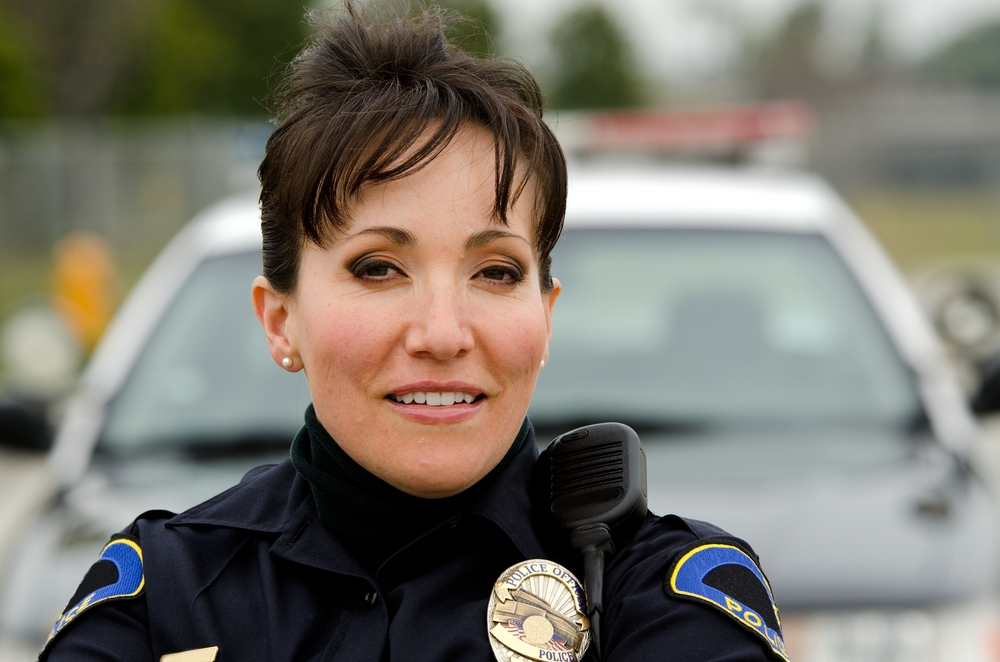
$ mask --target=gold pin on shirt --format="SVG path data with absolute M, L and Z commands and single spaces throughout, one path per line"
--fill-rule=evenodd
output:
M 160 662 L 215 662 L 219 648 L 217 646 L 203 648 L 163 655 L 160 659 Z
M 491 644 L 498 662 L 578 662 L 586 652 L 591 636 L 584 587 L 570 571 L 560 565 L 544 559 L 532 559 L 508 568 L 495 583 L 489 602 L 487 627 Z

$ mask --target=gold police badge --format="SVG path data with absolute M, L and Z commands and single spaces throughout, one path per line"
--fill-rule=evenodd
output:
M 590 642 L 591 635 L 584 587 L 569 570 L 548 560 L 532 559 L 508 568 L 495 583 L 489 602 L 487 625 L 491 644 L 498 662 L 578 662 L 583 656 Z

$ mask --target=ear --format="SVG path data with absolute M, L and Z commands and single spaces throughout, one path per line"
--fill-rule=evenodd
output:
M 546 318 L 547 332 L 547 341 L 551 340 L 552 334 L 552 316 L 554 305 L 562 290 L 560 281 L 556 278 L 552 278 L 553 286 L 552 290 L 546 295 L 544 300 Z M 548 342 L 547 342 L 543 358 L 544 361 L 548 361 L 549 357 L 548 352 Z
M 285 369 L 296 371 L 302 368 L 302 362 L 296 350 L 294 340 L 290 335 L 289 314 L 289 296 L 278 293 L 264 276 L 257 276 L 253 282 L 251 292 L 254 311 L 264 330 L 272 359 Z M 292 366 L 283 366 L 282 362 L 286 358 L 292 359 Z

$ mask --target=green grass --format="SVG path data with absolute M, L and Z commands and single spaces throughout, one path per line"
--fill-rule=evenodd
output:
M 994 258 L 1000 260 L 1000 194 L 979 190 L 949 190 L 929 191 L 883 190 L 866 192 L 849 197 L 850 203 L 904 271 L 918 271 L 939 262 L 961 257 Z
M 20 300 L 35 295 L 45 295 L 49 292 L 52 258 L 48 252 L 37 250 L 14 253 L 0 252 L 0 317 Z

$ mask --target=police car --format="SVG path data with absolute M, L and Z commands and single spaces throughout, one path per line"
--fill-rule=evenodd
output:
M 993 596 L 996 554 L 995 511 L 967 459 L 979 433 L 938 341 L 900 276 L 872 237 L 830 188 L 811 175 L 747 169 L 577 165 L 572 168 L 565 234 L 553 254 L 553 271 L 565 288 L 554 313 L 554 336 L 529 414 L 543 442 L 573 427 L 603 420 L 621 420 L 639 431 L 648 461 L 650 510 L 708 520 L 749 541 L 759 553 L 780 608 L 793 660 L 994 660 L 999 622 Z M 249 302 L 249 283 L 260 271 L 259 217 L 254 195 L 223 202 L 194 219 L 165 249 L 129 297 L 95 353 L 68 410 L 49 462 L 64 489 L 30 529 L 13 564 L 6 569 L 0 611 L 0 647 L 12 659 L 30 659 L 108 537 L 145 509 L 182 510 L 234 484 L 248 467 L 284 458 L 310 398 L 304 379 L 274 367 Z

